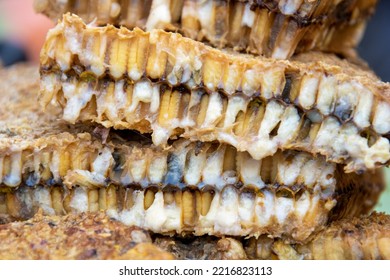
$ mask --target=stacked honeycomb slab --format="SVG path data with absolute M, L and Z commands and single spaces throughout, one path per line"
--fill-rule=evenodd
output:
M 374 214 L 367 218 L 384 187 L 382 169 L 390 161 L 390 86 L 380 81 L 355 55 L 353 48 L 358 42 L 368 18 L 373 12 L 376 1 L 48 1 L 38 1 L 34 2 L 37 10 L 59 20 L 57 26 L 50 30 L 41 51 L 40 84 L 33 68 L 24 67 L 0 71 L 5 82 L 1 86 L 0 133 L 0 221 L 11 224 L 37 215 L 77 217 L 102 211 L 126 227 L 134 226 L 150 232 L 155 244 L 181 258 L 188 258 L 188 246 L 180 245 L 182 238 L 193 239 L 192 243 L 231 249 L 215 251 L 212 258 L 310 259 L 325 258 L 388 258 L 389 229 L 387 216 Z M 358 230 L 348 239 L 338 232 L 362 224 L 367 230 Z M 359 238 L 368 241 L 356 250 L 353 241 Z M 25 84 L 15 78 L 26 77 Z M 39 103 L 29 101 L 39 96 Z
M 1 154 L 0 160 L 2 192 L 0 198 L 3 205 L 0 211 L 3 221 L 23 220 L 30 218 L 41 208 L 46 215 L 106 210 L 112 216 L 126 224 L 141 227 L 155 233 L 178 234 L 250 236 L 271 235 L 293 240 L 303 241 L 329 221 L 368 213 L 384 187 L 380 171 L 372 171 L 359 175 L 355 173 L 344 174 L 343 166 L 328 162 L 324 156 L 313 157 L 310 153 L 293 150 L 279 151 L 274 155 L 257 161 L 246 152 L 240 152 L 231 145 L 215 142 L 192 142 L 184 138 L 173 141 L 168 148 L 153 145 L 151 139 L 126 131 L 107 131 L 104 127 L 85 124 L 70 125 L 61 120 L 61 109 L 50 106 L 44 114 L 37 102 L 30 102 L 39 92 L 38 74 L 35 68 L 18 68 L 13 71 L 3 70 L 1 74 L 5 81 L 2 86 L 0 100 L 4 105 L 0 112 L 3 129 L 0 140 Z M 19 76 L 28 76 L 30 80 L 20 84 Z
M 331 0 L 327 1 L 289 0 L 238 0 L 234 1 L 224 0 L 207 0 L 203 1 L 191 0 L 172 1 L 168 0 L 106 0 L 102 1 L 90 0 L 35 0 L 35 9 L 55 20 L 62 18 L 62 14 L 69 11 L 78 15 L 87 22 L 95 21 L 99 25 L 113 24 L 117 26 L 121 25 L 130 28 L 139 27 L 150 31 L 157 28 L 172 31 L 177 31 L 192 39 L 207 42 L 213 46 L 221 48 L 228 47 L 238 50 L 283 59 L 291 57 L 294 53 L 307 51 L 315 49 L 340 53 L 349 53 L 359 42 L 363 34 L 367 20 L 373 13 L 377 0 Z

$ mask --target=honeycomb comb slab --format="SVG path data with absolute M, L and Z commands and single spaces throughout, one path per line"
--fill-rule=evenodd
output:
M 91 121 L 117 129 L 136 129 L 143 133 L 152 133 L 154 145 L 165 146 L 169 138 L 179 136 L 195 141 L 217 141 L 229 144 L 241 151 L 246 151 L 257 160 L 275 154 L 277 150 L 295 149 L 326 156 L 329 161 L 346 164 L 345 172 L 360 171 L 386 165 L 390 158 L 390 146 L 389 142 L 390 122 L 389 85 L 380 81 L 375 75 L 353 64 L 330 55 L 313 53 L 297 56 L 292 61 L 276 60 L 225 52 L 211 48 L 175 33 L 169 33 L 159 30 L 144 32 L 139 29 L 132 31 L 123 28 L 86 26 L 77 16 L 67 15 L 49 34 L 41 54 L 41 103 L 45 106 L 52 101 L 62 107 L 63 119 L 71 123 L 78 121 Z
M 101 25 L 112 24 L 117 26 L 121 25 L 129 28 L 140 27 L 148 31 L 157 28 L 164 29 L 168 31 L 177 31 L 192 39 L 206 42 L 218 48 L 232 47 L 236 50 L 281 59 L 287 59 L 295 53 L 303 52 L 315 49 L 330 52 L 346 53 L 356 46 L 362 37 L 368 18 L 372 15 L 376 5 L 377 0 L 309 1 L 292 0 L 270 1 L 220 1 L 208 0 L 204 1 L 188 0 L 172 1 L 150 0 L 146 1 L 136 0 L 115 0 L 99 1 L 95 0 L 59 1 L 35 0 L 35 9 L 55 20 L 60 19 L 64 13 L 69 12 L 79 15 L 83 20 Z

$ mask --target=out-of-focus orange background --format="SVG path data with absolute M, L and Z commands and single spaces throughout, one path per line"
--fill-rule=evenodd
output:
M 0 39 L 7 40 L 15 43 L 25 50 L 28 60 L 38 63 L 40 50 L 45 38 L 47 32 L 54 24 L 44 16 L 34 12 L 33 7 L 33 0 L 0 0 Z M 390 81 L 390 57 L 389 53 L 390 47 L 390 19 L 389 15 L 390 7 L 390 1 L 381 0 L 375 16 L 370 21 L 364 38 L 358 50 L 363 59 L 366 59 L 375 72 L 386 81 Z M 388 184 L 386 192 L 382 195 L 381 199 L 376 209 L 379 211 L 384 211 L 390 214 L 390 169 L 386 169 L 386 177 Z
M 33 0 L 0 0 L 0 38 L 6 38 L 18 44 L 24 48 L 29 59 L 35 62 L 39 62 L 39 53 L 47 32 L 54 24 L 49 19 L 42 15 L 35 13 L 33 9 Z

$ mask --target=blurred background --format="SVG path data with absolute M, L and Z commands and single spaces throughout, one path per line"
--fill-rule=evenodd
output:
M 32 61 L 37 63 L 39 60 L 39 53 L 47 31 L 53 24 L 44 16 L 35 14 L 32 8 L 33 0 L 0 0 L 0 60 L 2 64 L 6 66 L 19 61 Z M 375 15 L 369 23 L 364 37 L 358 49 L 361 57 L 367 61 L 370 66 L 383 81 L 390 82 L 390 1 L 382 0 L 379 4 Z M 376 210 L 380 211 L 384 211 L 390 214 L 390 169 L 386 169 L 386 178 L 388 187 L 382 196 Z

